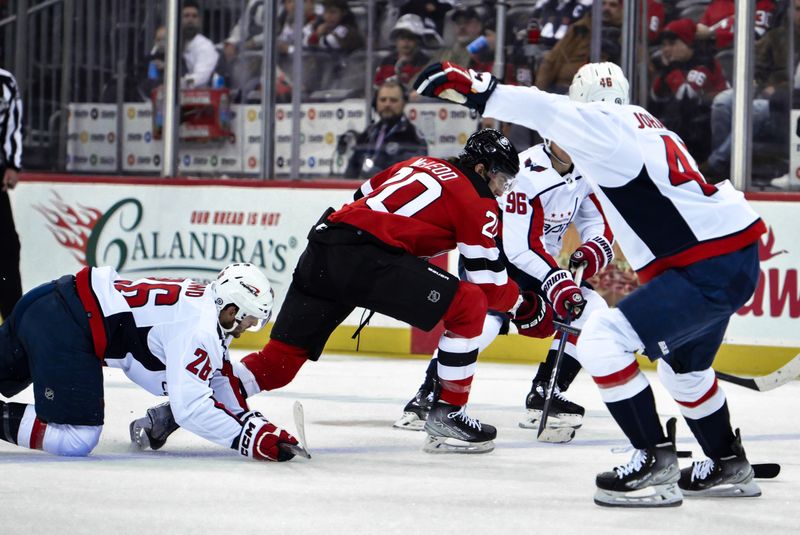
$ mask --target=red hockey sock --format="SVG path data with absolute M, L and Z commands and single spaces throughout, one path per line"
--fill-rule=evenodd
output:
M 440 400 L 451 405 L 462 406 L 466 404 L 468 400 L 473 376 L 470 376 L 466 378 L 457 380 L 447 380 L 439 378 L 441 388 L 440 395 Z
M 254 376 L 261 390 L 272 390 L 282 387 L 291 382 L 301 367 L 307 360 L 307 350 L 276 340 L 272 338 L 261 351 L 249 355 L 242 359 L 242 363 Z

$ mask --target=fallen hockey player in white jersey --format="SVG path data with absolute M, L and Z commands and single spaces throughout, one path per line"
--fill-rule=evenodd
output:
M 758 242 L 767 227 L 729 180 L 716 185 L 707 184 L 681 139 L 641 107 L 629 105 L 629 85 L 620 68 L 612 63 L 586 64 L 575 75 L 568 96 L 550 94 L 533 87 L 502 86 L 490 73 L 477 73 L 449 63 L 429 65 L 414 83 L 418 93 L 462 103 L 489 117 L 535 129 L 564 148 L 593 189 L 616 238 L 642 285 L 619 303 L 618 308 L 594 313 L 585 324 L 577 346 L 577 360 L 592 375 L 608 408 L 636 451 L 628 464 L 597 475 L 595 503 L 608 506 L 678 506 L 684 495 L 760 496 L 738 432 L 733 431 L 724 392 L 719 386 L 711 366 L 731 316 L 751 297 L 759 276 Z M 658 374 L 708 458 L 680 471 L 675 450 L 675 421 L 670 419 L 663 433 L 650 384 L 639 368 L 633 353 L 641 350 L 658 363 Z
M 87 456 L 97 444 L 104 424 L 103 365 L 122 369 L 130 379 L 154 395 L 169 396 L 170 403 L 150 410 L 159 417 L 157 424 L 171 432 L 178 425 L 206 439 L 253 459 L 279 461 L 290 460 L 299 449 L 296 439 L 247 406 L 229 360 L 228 347 L 231 337 L 238 337 L 244 329 L 258 330 L 270 319 L 273 293 L 265 275 L 252 264 L 231 264 L 208 286 L 184 279 L 154 279 L 124 280 L 111 267 L 85 268 L 75 276 L 67 275 L 27 292 L 0 329 L 0 393 L 11 398 L 33 382 L 35 405 L 0 401 L 0 438 L 20 446 L 66 456 Z M 139 440 L 156 448 L 163 444 L 157 436 L 151 442 L 152 426 L 133 429 Z M 47 335 L 43 335 L 41 327 L 43 319 L 47 319 Z
M 565 317 L 568 306 L 577 317 L 572 325 L 580 329 L 593 310 L 608 308 L 605 301 L 586 284 L 580 291 L 556 260 L 563 246 L 563 238 L 570 224 L 574 223 L 583 243 L 570 256 L 570 267 L 584 266 L 584 278 L 591 278 L 613 260 L 613 237 L 591 188 L 575 168 L 568 154 L 555 143 L 549 140 L 519 153 L 520 169 L 514 189 L 500 199 L 502 218 L 502 236 L 497 240 L 510 277 L 525 291 L 534 291 L 545 297 L 560 316 Z M 575 358 L 575 339 L 570 335 L 560 367 L 547 425 L 549 432 L 544 433 L 539 439 L 552 442 L 565 442 L 574 438 L 574 430 L 580 427 L 585 411 L 583 407 L 567 399 L 564 393 L 579 372 L 581 366 Z M 552 371 L 561 334 L 557 333 L 544 362 L 539 366 L 530 391 L 525 398 L 526 416 L 519 425 L 524 428 L 537 428 L 544 404 L 547 385 Z M 415 396 L 406 404 L 403 415 L 393 426 L 403 429 L 421 430 L 435 395 L 435 355 L 426 373 L 426 378 Z M 508 320 L 505 314 L 491 313 L 486 318 L 479 345 L 482 352 L 500 333 L 508 333 Z M 575 303 L 575 295 L 582 291 L 583 302 Z

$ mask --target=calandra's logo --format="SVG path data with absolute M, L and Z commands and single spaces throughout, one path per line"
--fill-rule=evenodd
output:
M 758 317 L 766 314 L 770 317 L 779 317 L 784 316 L 788 307 L 788 315 L 791 319 L 800 317 L 800 296 L 798 292 L 798 273 L 796 268 L 787 269 L 779 267 L 769 267 L 764 264 L 781 255 L 789 252 L 783 249 L 776 249 L 776 239 L 771 227 L 768 232 L 759 243 L 759 258 L 762 264 L 757 287 L 750 302 L 749 302 L 736 313 L 743 316 L 752 315 Z
M 81 265 L 95 266 L 110 265 L 121 273 L 149 273 L 166 270 L 189 272 L 217 273 L 222 266 L 236 262 L 251 263 L 263 269 L 281 273 L 286 270 L 288 253 L 298 247 L 298 240 L 292 235 L 285 242 L 272 238 L 254 238 L 258 233 L 243 233 L 234 226 L 204 226 L 176 227 L 157 218 L 153 224 L 146 221 L 144 204 L 135 198 L 126 198 L 118 201 L 105 211 L 77 203 L 70 204 L 54 191 L 53 196 L 48 202 L 35 206 L 36 210 L 44 216 L 47 228 L 62 247 L 66 248 Z M 256 296 L 261 292 L 257 287 L 247 287 Z

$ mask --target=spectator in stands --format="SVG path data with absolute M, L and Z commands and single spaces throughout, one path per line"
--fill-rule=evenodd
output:
M 165 63 L 166 26 L 160 26 L 156 29 L 153 46 L 147 58 L 147 70 L 145 78 L 138 85 L 141 96 L 146 100 L 150 100 L 152 91 L 163 84 Z
M 580 67 L 589 61 L 590 57 L 591 33 L 591 12 L 588 12 L 584 17 L 570 26 L 565 35 L 545 56 L 541 64 L 537 70 L 535 84 L 537 88 L 551 92 L 566 93 L 573 77 Z M 603 26 L 602 49 L 604 54 L 603 61 L 619 62 L 620 46 L 619 44 L 622 20 L 622 0 L 602 0 L 602 18 Z
M 400 7 L 400 16 L 408 14 L 413 14 L 419 16 L 423 23 L 425 30 L 425 35 L 429 37 L 431 41 L 437 43 L 437 46 L 441 46 L 444 27 L 445 17 L 448 11 L 452 9 L 453 5 L 453 0 L 394 0 L 394 3 Z
M 345 173 L 346 178 L 368 179 L 380 171 L 396 163 L 418 155 L 427 155 L 427 144 L 419 132 L 403 112 L 407 101 L 406 91 L 400 83 L 392 79 L 383 83 L 377 92 L 374 104 L 374 109 L 379 119 L 357 137 L 354 152 L 349 161 Z
M 474 7 L 470 6 L 468 7 L 461 7 L 454 10 L 451 17 L 455 26 L 455 37 L 453 45 L 440 51 L 436 57 L 436 61 L 442 62 L 449 61 L 461 65 L 469 65 L 472 56 L 466 47 L 483 34 L 484 26 L 481 17 Z
M 708 6 L 698 22 L 697 27 L 697 38 L 705 40 L 713 37 L 715 41 L 715 49 L 720 50 L 731 47 L 733 39 L 733 28 L 735 8 L 735 0 L 713 0 Z M 755 30 L 757 40 L 761 38 L 769 28 L 771 23 L 771 18 L 776 6 L 773 0 L 759 0 L 756 5 Z
M 218 61 L 219 55 L 212 41 L 200 33 L 202 26 L 202 18 L 199 4 L 194 0 L 184 0 L 181 15 L 181 26 L 183 42 L 182 56 L 183 60 L 183 74 L 180 81 L 183 88 L 202 87 L 208 86 Z
M 324 14 L 314 22 L 311 33 L 304 37 L 304 45 L 311 48 L 333 51 L 351 52 L 364 46 L 364 41 L 357 24 L 355 17 L 350 9 L 346 0 L 323 0 Z
M 720 66 L 715 58 L 696 53 L 694 48 L 696 24 L 690 19 L 679 19 L 668 24 L 661 34 L 661 68 L 654 80 L 651 91 L 651 111 L 669 128 L 679 134 L 697 160 L 705 159 L 710 150 L 710 104 L 714 96 L 728 87 Z
M 422 21 L 418 15 L 408 14 L 399 18 L 395 24 L 390 34 L 390 39 L 395 43 L 395 52 L 383 59 L 376 71 L 374 79 L 374 86 L 380 86 L 388 79 L 396 79 L 407 89 L 413 81 L 415 77 L 430 61 L 430 57 L 421 51 L 421 45 L 425 30 Z
M 794 73 L 789 72 L 789 26 L 782 23 L 776 13 L 775 25 L 755 44 L 754 97 L 752 115 L 753 141 L 782 142 L 789 131 L 788 119 L 789 113 L 790 92 L 800 84 L 792 81 Z M 704 175 L 714 178 L 727 178 L 729 174 L 732 141 L 731 137 L 733 98 L 733 89 L 726 89 L 714 98 L 711 109 L 711 138 L 713 150 L 706 161 L 701 166 Z M 796 55 L 800 50 L 800 0 L 794 0 L 794 50 Z
M 591 1 L 587 2 L 583 0 L 548 0 L 537 2 L 531 16 L 540 29 L 540 38 L 539 43 L 548 48 L 552 47 L 565 36 L 570 26 L 582 18 L 591 8 Z

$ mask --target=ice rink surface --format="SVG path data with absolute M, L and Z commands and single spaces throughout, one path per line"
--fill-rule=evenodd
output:
M 422 452 L 423 433 L 397 430 L 390 427 L 421 382 L 426 363 L 420 360 L 351 357 L 326 354 L 319 362 L 306 365 L 288 388 L 251 398 L 251 406 L 293 433 L 292 406 L 296 399 L 304 404 L 311 460 L 297 459 L 281 464 L 250 461 L 180 429 L 159 452 L 133 452 L 129 449 L 128 422 L 161 401 L 128 381 L 118 370 L 106 370 L 106 425 L 99 444 L 90 457 L 81 459 L 60 458 L 0 442 L 0 533 L 139 533 L 257 533 L 283 535 L 316 534 L 411 534 L 444 535 L 620 533 L 765 534 L 800 533 L 800 428 L 797 422 L 800 388 L 798 380 L 766 394 L 724 384 L 735 425 L 741 428 L 750 462 L 779 462 L 783 470 L 776 480 L 760 480 L 763 497 L 732 499 L 685 499 L 682 507 L 657 510 L 602 508 L 592 502 L 595 474 L 627 462 L 631 453 L 613 454 L 610 448 L 627 443 L 600 400 L 597 389 L 585 373 L 580 374 L 567 395 L 587 408 L 587 416 L 574 441 L 567 445 L 537 443 L 534 431 L 517 427 L 535 366 L 478 363 L 468 413 L 498 427 L 495 452 L 479 455 L 433 455 Z M 653 373 L 649 373 L 663 421 L 680 413 Z M 678 426 L 678 447 L 702 455 L 682 418 Z M 31 401 L 30 390 L 14 400 Z

